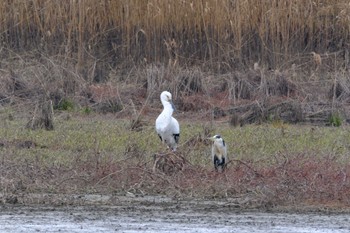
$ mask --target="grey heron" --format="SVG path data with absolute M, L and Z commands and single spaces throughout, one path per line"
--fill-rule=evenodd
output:
M 213 137 L 209 138 L 209 139 L 213 141 L 211 154 L 212 158 L 212 161 L 214 165 L 215 170 L 218 171 L 219 167 L 221 167 L 221 170 L 224 171 L 226 165 L 227 159 L 227 148 L 224 139 L 219 135 L 214 135 Z

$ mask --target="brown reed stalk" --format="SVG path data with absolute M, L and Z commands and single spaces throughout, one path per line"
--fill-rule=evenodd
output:
M 201 1 L 179 0 L 118 0 L 114 1 L 100 0 L 67 1 L 45 0 L 15 0 L 0 2 L 0 21 L 1 43 L 13 49 L 22 49 L 37 48 L 39 44 L 54 53 L 61 53 L 76 58 L 78 64 L 85 62 L 84 52 L 99 59 L 102 53 L 104 57 L 113 57 L 114 62 L 121 63 L 130 59 L 136 62 L 148 62 L 167 61 L 168 55 L 165 41 L 176 41 L 179 62 L 186 64 L 209 62 L 209 64 L 223 63 L 232 68 L 243 65 L 250 66 L 258 61 L 272 68 L 277 68 L 287 63 L 295 56 L 313 51 L 321 54 L 345 49 L 350 40 L 350 6 L 347 0 L 274 0 L 270 1 L 252 0 L 205 0 Z

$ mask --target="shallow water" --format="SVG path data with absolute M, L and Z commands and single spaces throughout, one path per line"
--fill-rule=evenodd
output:
M 81 207 L 62 207 L 58 208 L 40 207 L 16 207 L 6 208 L 2 207 L 0 210 L 0 232 L 18 233 L 23 232 L 124 232 L 132 233 L 137 232 L 226 232 L 249 233 L 253 232 L 262 233 L 268 232 L 279 233 L 285 232 L 296 233 L 341 233 L 350 232 L 350 214 L 297 214 L 277 213 L 255 212 L 244 212 L 228 210 L 216 209 L 211 206 L 210 208 L 184 208 L 180 206 L 138 205 L 136 206 L 100 207 L 87 206 Z

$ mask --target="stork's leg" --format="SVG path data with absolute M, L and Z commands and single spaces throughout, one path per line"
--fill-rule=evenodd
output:
M 173 134 L 174 139 L 177 144 L 179 143 L 179 140 L 180 134 Z

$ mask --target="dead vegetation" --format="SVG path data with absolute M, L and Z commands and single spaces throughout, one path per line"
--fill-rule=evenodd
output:
M 10 203 L 15 197 L 19 201 L 26 193 L 41 192 L 78 193 L 96 190 L 100 193 L 118 192 L 120 196 L 126 193 L 139 196 L 160 194 L 180 198 L 203 198 L 216 199 L 241 197 L 240 208 L 259 208 L 268 209 L 282 205 L 310 205 L 316 203 L 323 205 L 337 206 L 341 205 L 346 206 L 350 204 L 348 198 L 350 193 L 349 184 L 350 167 L 345 164 L 339 164 L 334 156 L 325 156 L 320 157 L 308 154 L 287 154 L 275 154 L 275 160 L 270 162 L 268 166 L 261 163 L 247 160 L 231 160 L 225 172 L 217 174 L 214 170 L 187 163 L 181 154 L 176 155 L 157 157 L 156 169 L 152 171 L 153 159 L 147 159 L 140 156 L 136 159 L 114 160 L 112 155 L 105 155 L 103 160 L 98 156 L 92 155 L 82 160 L 80 155 L 76 153 L 74 162 L 68 166 L 58 166 L 54 163 L 44 165 L 36 160 L 22 159 L 16 162 L 9 157 L 12 155 L 4 156 L 1 165 L 1 183 L 2 191 L 5 197 L 2 202 Z
M 301 122 L 305 121 L 304 114 L 302 106 L 299 102 L 292 100 L 280 101 L 275 103 L 271 102 L 273 100 L 269 100 L 262 102 L 256 101 L 252 103 L 232 108 L 228 110 L 231 116 L 230 122 L 235 126 L 239 125 L 242 126 L 246 124 L 259 123 L 267 122 L 269 121 L 280 120 L 284 122 L 295 123 Z
M 33 130 L 39 129 L 54 130 L 54 112 L 52 102 L 51 100 L 43 100 L 37 103 L 36 103 L 34 111 L 30 119 L 26 125 L 26 128 Z
M 285 0 L 281 1 L 234 1 L 226 0 L 218 2 L 213 0 L 202 2 L 186 1 L 152 0 L 145 2 L 141 0 L 121 1 L 106 1 L 98 2 L 94 0 L 72 1 L 64 3 L 46 0 L 36 0 L 29 2 L 18 0 L 0 3 L 1 29 L 5 33 L 1 40 L 6 49 L 17 51 L 23 49 L 27 51 L 38 49 L 48 54 L 58 54 L 74 61 L 75 70 L 87 79 L 98 81 L 104 81 L 109 68 L 128 63 L 130 68 L 135 64 L 153 64 L 164 60 L 168 66 L 203 64 L 224 72 L 261 61 L 263 65 L 272 69 L 282 68 L 297 62 L 305 67 L 314 66 L 315 71 L 331 64 L 329 57 L 334 55 L 346 57 L 349 39 L 349 6 L 347 0 L 317 1 L 310 0 L 303 2 Z M 341 66 L 348 65 L 342 61 Z
M 0 109 L 13 109 L 7 120 L 26 116 L 28 129 L 55 129 L 54 113 L 62 111 L 109 113 L 116 117 L 131 119 L 129 130 L 140 132 L 146 124 L 143 118 L 155 115 L 160 108 L 159 95 L 162 90 L 170 90 L 179 113 L 210 122 L 217 120 L 228 122 L 233 126 L 276 121 L 338 126 L 349 120 L 350 85 L 349 80 L 349 10 L 348 1 L 242 1 L 167 1 L 159 0 L 103 1 L 83 0 L 66 2 L 40 0 L 26 1 L 17 0 L 0 2 L 1 36 L 0 63 Z M 3 157 L 0 162 L 1 190 L 10 196 L 4 202 L 17 203 L 16 194 L 28 192 L 131 192 L 138 195 L 159 194 L 213 198 L 246 195 L 253 195 L 246 204 L 252 206 L 269 206 L 284 203 L 315 202 L 348 204 L 349 186 L 349 167 L 336 162 L 332 156 L 321 158 L 304 154 L 278 154 L 270 166 L 262 166 L 252 161 L 231 161 L 225 174 L 218 174 L 209 169 L 191 164 L 181 155 L 145 159 L 145 153 L 132 144 L 125 152 L 127 158 L 117 161 L 114 154 L 109 152 L 102 155 L 99 151 L 89 152 L 78 150 L 72 152 L 73 161 L 69 166 L 55 162 L 42 165 L 40 154 L 33 161 L 24 156 L 16 161 L 12 159 L 16 153 L 8 149 L 15 145 L 21 149 L 39 149 L 33 140 L 15 141 L 0 140 L 0 149 Z M 210 132 L 205 135 L 195 135 L 183 145 L 198 146 Z
M 53 110 L 47 110 L 52 108 L 56 111 L 76 111 L 106 113 L 113 113 L 123 117 L 131 115 L 135 118 L 131 128 L 138 128 L 143 116 L 153 112 L 152 109 L 159 108 L 159 93 L 164 89 L 172 92 L 177 110 L 183 112 L 191 112 L 215 119 L 227 119 L 234 125 L 241 125 L 279 120 L 291 123 L 309 123 L 323 125 L 328 125 L 330 116 L 339 115 L 343 121 L 349 119 L 349 113 L 346 107 L 349 99 L 348 71 L 344 70 L 334 73 L 327 73 L 328 77 L 318 77 L 319 80 L 312 80 L 300 70 L 271 71 L 262 68 L 256 67 L 245 72 L 237 71 L 221 74 L 206 72 L 198 68 L 185 69 L 180 67 L 166 67 L 162 65 L 155 65 L 137 68 L 129 73 L 130 79 L 123 81 L 115 81 L 119 76 L 112 71 L 109 82 L 97 84 L 88 82 L 58 61 L 48 59 L 44 64 L 22 59 L 30 66 L 24 64 L 15 71 L 11 70 L 3 71 L 0 77 L 1 82 L 0 93 L 2 106 L 26 106 L 17 110 L 21 112 L 27 111 L 26 117 L 32 118 L 26 126 L 33 129 L 43 126 L 48 129 L 53 129 Z M 296 72 L 299 80 L 294 77 Z
M 190 163 L 184 158 L 184 157 L 178 154 L 174 153 L 166 153 L 162 154 L 154 154 L 154 160 L 153 171 L 155 172 L 160 171 L 163 173 L 168 175 L 172 175 L 177 173 L 183 170 L 185 165 Z
M 319 122 L 326 122 L 331 114 L 338 113 L 347 119 L 348 113 L 337 107 L 348 102 L 349 90 L 348 78 L 349 74 L 349 6 L 345 0 L 323 2 L 307 1 L 302 3 L 290 1 L 267 1 L 263 3 L 254 1 L 207 1 L 203 2 L 183 1 L 165 1 L 153 0 L 145 2 L 136 0 L 126 2 L 94 1 L 73 1 L 63 4 L 51 1 L 39 1 L 23 2 L 19 0 L 0 4 L 1 29 L 7 35 L 1 38 L 2 48 L 0 52 L 1 61 L 0 80 L 0 104 L 6 106 L 21 103 L 21 111 L 34 112 L 38 103 L 44 99 L 52 102 L 54 110 L 67 110 L 63 105 L 71 105 L 67 108 L 87 112 L 111 113 L 126 117 L 142 108 L 142 115 L 158 107 L 160 91 L 170 90 L 179 111 L 201 113 L 214 119 L 229 118 L 234 122 L 241 117 L 244 124 L 269 119 L 271 115 L 289 122 L 308 121 L 315 112 L 309 112 L 313 103 L 326 102 L 326 113 L 317 116 Z M 274 107 L 290 101 L 300 102 L 300 106 Z M 233 116 L 229 109 L 239 109 L 239 116 Z M 252 109 L 242 112 L 247 104 L 251 104 Z

